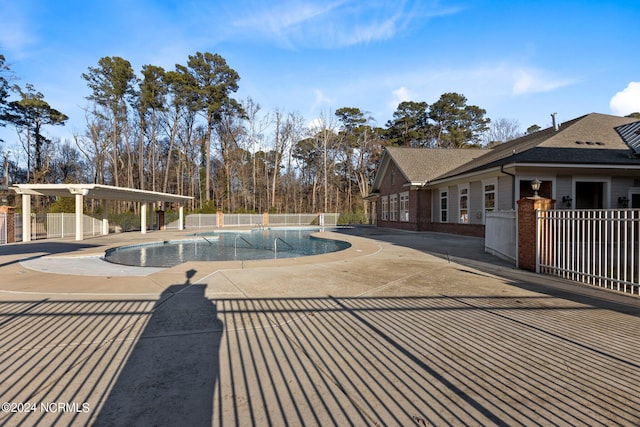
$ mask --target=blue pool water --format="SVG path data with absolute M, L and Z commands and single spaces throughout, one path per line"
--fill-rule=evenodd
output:
M 187 261 L 205 261 L 250 260 L 299 257 L 334 252 L 348 248 L 350 243 L 313 237 L 310 235 L 320 229 L 275 229 L 255 230 L 244 232 L 214 232 L 198 233 L 187 236 L 184 240 L 176 240 L 147 244 L 118 247 L 107 251 L 104 258 L 110 262 L 132 266 L 155 267 L 171 267 Z

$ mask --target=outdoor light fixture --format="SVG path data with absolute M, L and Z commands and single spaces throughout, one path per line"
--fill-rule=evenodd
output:
M 566 206 L 570 208 L 572 205 L 572 198 L 569 196 L 563 196 L 562 201 Z
M 534 197 L 539 197 L 538 192 L 538 191 L 540 188 L 542 182 L 540 180 L 536 179 L 535 178 L 532 182 L 531 180 L 531 187 L 534 192 Z
M 629 200 L 626 196 L 622 196 L 618 198 L 618 203 L 621 208 L 628 208 L 628 204 Z

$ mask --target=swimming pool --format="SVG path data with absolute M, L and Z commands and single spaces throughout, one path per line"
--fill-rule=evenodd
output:
M 270 229 L 232 232 L 226 231 L 198 233 L 192 234 L 183 240 L 175 240 L 146 244 L 124 246 L 108 250 L 105 254 L 105 260 L 114 263 L 132 266 L 155 267 L 171 267 L 187 261 L 208 261 L 251 260 L 281 258 L 289 258 L 321 254 L 339 251 L 351 247 L 348 242 L 314 237 L 310 234 L 321 230 L 317 228 L 305 228 L 303 229 Z

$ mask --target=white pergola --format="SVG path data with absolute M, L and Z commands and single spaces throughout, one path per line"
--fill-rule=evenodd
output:
M 76 221 L 75 240 L 83 240 L 83 209 L 84 197 L 106 201 L 110 200 L 140 202 L 141 206 L 141 234 L 145 234 L 147 226 L 147 214 L 148 204 L 156 202 L 175 203 L 179 204 L 179 229 L 183 230 L 184 210 L 184 204 L 193 198 L 192 197 L 128 188 L 94 184 L 14 184 L 11 189 L 22 196 L 22 211 L 23 241 L 31 241 L 31 196 L 53 196 L 64 197 L 75 196 L 75 211 Z M 103 217 L 102 235 L 108 234 L 108 220 Z M 106 207 L 103 211 L 106 216 Z

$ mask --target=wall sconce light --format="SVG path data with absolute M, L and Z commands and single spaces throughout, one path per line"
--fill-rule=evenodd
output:
M 563 196 L 562 201 L 566 206 L 570 208 L 572 205 L 572 198 L 569 196 Z
M 626 196 L 622 196 L 618 198 L 618 203 L 619 207 L 624 208 L 628 208 L 628 204 L 629 200 Z
M 531 187 L 534 192 L 534 197 L 539 197 L 538 193 L 538 189 L 539 191 L 541 185 L 541 181 L 537 179 L 533 179 L 535 180 L 531 181 Z

